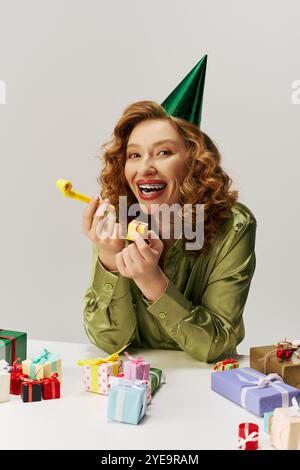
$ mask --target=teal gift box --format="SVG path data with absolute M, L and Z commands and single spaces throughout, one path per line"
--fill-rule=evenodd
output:
M 118 421 L 130 424 L 138 424 L 146 413 L 147 403 L 147 392 L 148 386 L 147 384 L 143 385 L 123 385 L 116 385 L 110 388 L 108 394 L 108 399 L 107 418 L 111 421 Z
M 264 415 L 264 432 L 268 434 L 272 433 L 271 432 L 271 428 L 273 415 L 273 411 L 269 411 L 271 412 L 265 412 Z
M 18 357 L 25 361 L 27 352 L 27 333 L 10 330 L 0 329 L 0 360 L 6 360 L 10 366 L 15 361 Z

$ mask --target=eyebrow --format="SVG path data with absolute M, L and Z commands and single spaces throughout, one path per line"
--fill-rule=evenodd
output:
M 177 145 L 177 142 L 175 140 L 171 139 L 163 139 L 165 140 L 161 140 L 154 143 L 153 146 L 161 145 L 162 144 L 167 142 Z M 127 148 L 135 146 L 136 147 L 140 147 L 140 145 L 138 144 L 132 143 L 128 145 Z

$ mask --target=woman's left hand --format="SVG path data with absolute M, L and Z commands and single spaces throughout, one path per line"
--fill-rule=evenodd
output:
M 125 248 L 116 255 L 115 260 L 118 271 L 124 276 L 128 278 L 132 278 L 136 280 L 150 278 L 161 270 L 158 264 L 164 245 L 156 233 L 151 230 L 148 230 L 146 236 L 150 244 L 147 244 L 142 235 L 135 231 L 131 236 L 135 241 Z

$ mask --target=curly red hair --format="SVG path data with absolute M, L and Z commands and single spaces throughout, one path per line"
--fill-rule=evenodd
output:
M 195 125 L 183 119 L 168 115 L 161 105 L 153 101 L 138 101 L 128 105 L 115 126 L 111 139 L 100 147 L 103 153 L 100 157 L 103 163 L 103 168 L 97 180 L 102 187 L 101 192 L 101 198 L 108 197 L 116 209 L 117 219 L 119 215 L 118 208 L 119 196 L 127 196 L 128 208 L 131 204 L 139 203 L 130 188 L 126 179 L 124 170 L 126 159 L 126 150 L 129 137 L 134 127 L 142 121 L 152 119 L 164 119 L 169 121 L 183 138 L 189 153 L 184 176 L 180 191 L 181 197 L 180 204 L 192 204 L 194 216 L 194 204 L 204 204 L 204 242 L 201 250 L 188 250 L 189 254 L 196 255 L 208 253 L 213 237 L 218 233 L 224 220 L 232 216 L 231 208 L 238 198 L 238 191 L 230 190 L 232 180 L 220 166 L 221 156 L 216 146 L 208 136 Z

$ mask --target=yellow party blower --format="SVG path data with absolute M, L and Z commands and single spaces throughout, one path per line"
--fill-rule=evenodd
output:
M 59 190 L 64 196 L 69 198 L 76 199 L 82 202 L 89 203 L 92 199 L 92 198 L 83 194 L 76 192 L 72 189 L 72 183 L 64 179 L 59 179 L 56 181 L 56 185 Z M 131 235 L 132 231 L 136 230 L 139 233 L 143 236 L 145 232 L 146 232 L 149 224 L 137 221 L 133 221 L 129 223 L 128 228 L 126 239 L 132 241 Z M 105 212 L 107 213 L 115 211 L 115 207 L 110 204 L 108 210 Z M 100 199 L 99 204 L 102 202 Z

